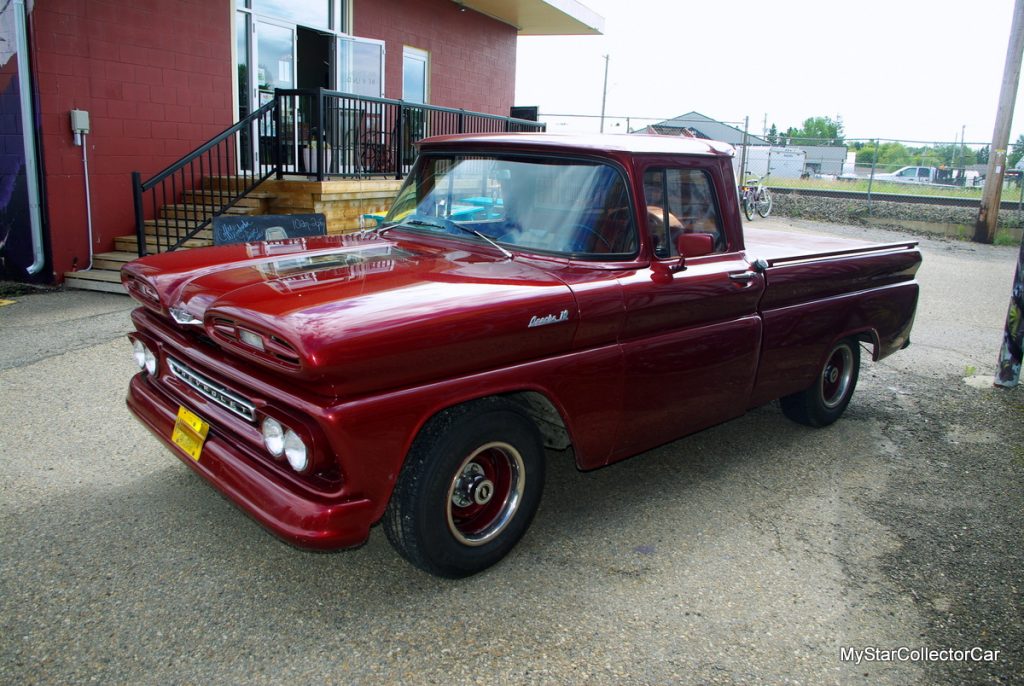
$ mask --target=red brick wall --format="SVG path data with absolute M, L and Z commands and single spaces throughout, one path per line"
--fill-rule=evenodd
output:
M 29 21 L 39 108 L 48 219 L 56 280 L 67 270 L 88 265 L 88 254 L 82 148 L 74 145 L 67 114 L 72 109 L 89 110 L 91 122 L 88 146 L 95 253 L 113 249 L 113 238 L 134 232 L 130 172 L 141 171 L 145 179 L 232 124 L 231 3 L 205 0 L 51 0 L 36 3 Z
M 405 45 L 430 52 L 430 74 L 428 100 L 432 104 L 507 116 L 514 99 L 516 44 L 517 29 L 469 9 L 462 13 L 452 0 L 353 0 L 354 36 L 386 40 L 385 95 L 400 99 L 402 90 L 402 53 Z

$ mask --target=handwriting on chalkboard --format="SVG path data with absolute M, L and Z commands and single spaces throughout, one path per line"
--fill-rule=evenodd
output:
M 214 245 L 222 245 L 236 243 L 326 235 L 326 221 L 325 214 L 312 214 L 262 215 L 223 215 L 213 218 L 213 237 Z

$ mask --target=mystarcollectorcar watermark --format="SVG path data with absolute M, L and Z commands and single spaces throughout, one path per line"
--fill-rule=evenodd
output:
M 906 646 L 891 648 L 870 646 L 862 648 L 840 647 L 840 660 L 844 662 L 853 662 L 858 665 L 864 662 L 996 662 L 999 658 L 1000 650 L 993 650 L 980 647 L 974 647 L 961 649 L 949 648 L 912 647 Z

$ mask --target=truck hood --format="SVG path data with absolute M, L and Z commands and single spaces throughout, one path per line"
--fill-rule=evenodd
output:
M 184 329 L 202 330 L 222 348 L 271 369 L 305 380 L 314 390 L 332 395 L 359 394 L 489 369 L 569 350 L 580 316 L 571 290 L 550 272 L 519 260 L 511 260 L 468 242 L 387 240 L 373 237 L 329 236 L 316 238 L 204 248 L 142 258 L 125 266 L 121 277 L 132 294 L 152 310 L 174 318 Z

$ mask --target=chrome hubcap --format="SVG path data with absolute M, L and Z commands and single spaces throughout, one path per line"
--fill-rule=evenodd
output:
M 494 495 L 494 483 L 485 476 L 483 467 L 475 462 L 470 462 L 465 468 L 459 477 L 457 477 L 451 500 L 456 507 L 465 508 L 474 503 L 478 505 L 486 505 Z
M 494 539 L 509 525 L 518 510 L 525 487 L 525 465 L 519 452 L 512 445 L 502 442 L 493 442 L 480 447 L 471 453 L 458 468 L 450 484 L 446 508 L 447 521 L 450 533 L 462 544 L 472 546 L 482 545 Z
M 853 370 L 853 354 L 848 345 L 842 344 L 833 350 L 822 371 L 820 383 L 822 401 L 827 408 L 831 409 L 837 407 L 843 400 L 847 394 L 850 386 Z

